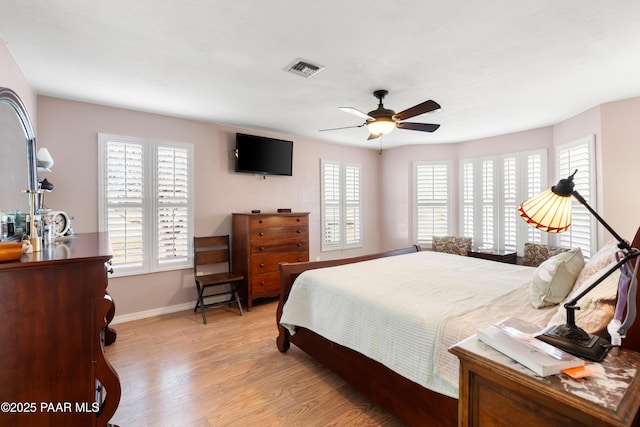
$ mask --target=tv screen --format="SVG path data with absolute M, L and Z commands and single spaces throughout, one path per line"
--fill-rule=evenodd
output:
M 293 142 L 290 141 L 238 133 L 236 135 L 236 156 L 235 171 L 248 173 L 292 176 L 292 168 Z

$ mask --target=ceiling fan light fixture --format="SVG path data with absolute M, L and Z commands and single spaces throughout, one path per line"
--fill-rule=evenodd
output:
M 383 135 L 391 132 L 395 128 L 396 124 L 391 118 L 386 118 L 377 118 L 373 121 L 367 123 L 367 127 L 370 133 L 374 135 Z

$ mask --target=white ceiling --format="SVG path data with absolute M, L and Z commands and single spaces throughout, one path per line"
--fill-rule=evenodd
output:
M 444 108 L 409 120 L 443 125 L 434 134 L 398 129 L 382 138 L 383 148 L 409 144 L 456 142 L 551 125 L 599 104 L 640 95 L 640 2 L 636 0 L 611 1 L 593 0 L 425 0 L 421 1 L 337 0 L 310 1 L 296 0 L 120 0 L 98 1 L 74 0 L 0 0 L 0 33 L 35 90 L 40 94 L 263 130 L 333 142 L 380 148 L 379 141 L 368 141 L 366 128 L 322 132 L 318 129 L 360 125 L 364 120 L 337 109 L 347 105 L 367 113 L 378 106 L 372 90 L 388 89 L 384 107 L 400 111 L 428 99 L 436 100 Z M 326 67 L 308 80 L 282 71 L 297 57 Z

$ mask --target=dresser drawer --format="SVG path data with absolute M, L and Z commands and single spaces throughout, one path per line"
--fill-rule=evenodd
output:
M 250 225 L 251 229 L 258 228 L 266 228 L 286 226 L 292 226 L 301 225 L 308 226 L 308 216 L 275 216 L 267 216 L 251 217 L 250 221 Z
M 252 255 L 256 256 L 261 254 L 278 253 L 280 254 L 292 252 L 308 252 L 309 243 L 306 234 L 302 235 L 295 235 L 290 238 L 283 237 L 282 239 L 265 239 L 261 240 L 257 239 L 251 241 L 251 251 Z
M 279 271 L 272 272 L 252 275 L 249 285 L 251 289 L 252 294 L 257 294 L 263 292 L 278 290 L 280 289 L 280 278 Z
M 268 240 L 293 239 L 306 239 L 308 234 L 308 226 L 301 224 L 297 226 L 284 226 L 265 228 L 256 228 L 251 230 L 250 237 L 252 243 Z
M 299 252 L 300 253 L 274 254 L 270 254 L 263 256 L 256 256 L 251 258 L 251 272 L 254 274 L 258 274 L 275 271 L 278 271 L 278 264 L 281 262 L 295 263 L 296 262 L 304 262 L 308 261 L 308 254 Z

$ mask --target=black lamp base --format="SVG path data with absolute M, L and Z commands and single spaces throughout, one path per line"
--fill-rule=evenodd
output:
M 579 357 L 598 362 L 602 361 L 612 346 L 607 340 L 585 332 L 576 327 L 569 328 L 570 325 L 557 325 L 548 328 L 539 335 L 535 337 L 562 350 Z M 582 337 L 576 338 L 574 328 L 578 329 L 582 333 Z

